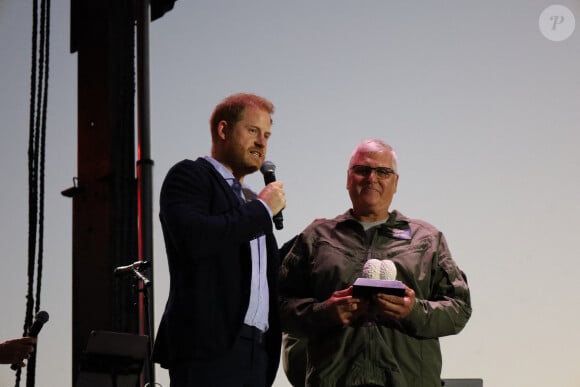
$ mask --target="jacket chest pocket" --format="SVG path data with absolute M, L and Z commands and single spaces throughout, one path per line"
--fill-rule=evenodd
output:
M 313 259 L 311 263 L 311 277 L 315 288 L 326 292 L 330 289 L 338 290 L 343 289 L 351 285 L 361 272 L 365 257 L 364 251 L 359 248 L 348 248 L 326 240 L 321 240 L 314 243 L 313 255 Z
M 422 289 L 422 292 L 428 291 L 434 268 L 432 241 L 431 239 L 426 238 L 410 244 L 406 241 L 398 241 L 384 250 L 379 259 L 388 259 L 394 262 L 397 269 L 397 279 L 403 282 L 407 285 L 415 290 Z

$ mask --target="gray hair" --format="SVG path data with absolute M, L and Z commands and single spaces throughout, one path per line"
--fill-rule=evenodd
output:
M 358 144 L 352 153 L 350 158 L 349 165 L 349 170 L 353 163 L 353 159 L 358 152 L 365 151 L 376 152 L 385 151 L 390 152 L 392 156 L 392 168 L 396 174 L 398 171 L 398 162 L 397 155 L 393 148 L 388 144 L 378 139 L 367 139 Z

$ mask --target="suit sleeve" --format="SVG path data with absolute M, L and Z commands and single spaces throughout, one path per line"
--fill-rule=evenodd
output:
M 164 182 L 160 197 L 160 218 L 170 244 L 176 248 L 186 250 L 177 252 L 182 256 L 206 257 L 215 253 L 233 242 L 244 243 L 264 234 L 272 231 L 272 222 L 268 212 L 260 201 L 254 200 L 241 205 L 227 184 L 217 172 L 210 170 L 210 166 L 205 167 L 192 162 L 188 164 L 182 162 L 171 169 Z

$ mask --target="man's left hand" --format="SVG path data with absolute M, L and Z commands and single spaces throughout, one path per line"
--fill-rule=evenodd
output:
M 403 297 L 378 293 L 374 298 L 375 304 L 380 315 L 391 319 L 400 320 L 408 316 L 411 312 L 414 306 L 416 299 L 414 290 L 405 285 L 405 296 Z

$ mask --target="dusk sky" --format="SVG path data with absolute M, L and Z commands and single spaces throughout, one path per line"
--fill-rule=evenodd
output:
M 167 171 L 176 161 L 210 154 L 209 119 L 213 107 L 228 95 L 243 91 L 263 95 L 277 105 L 267 157 L 277 165 L 277 177 L 286 184 L 285 228 L 275 233 L 280 244 L 297 234 L 315 218 L 332 217 L 351 208 L 346 186 L 347 163 L 352 150 L 362 139 L 379 138 L 391 144 L 398 153 L 400 180 L 392 207 L 411 217 L 425 220 L 443 230 L 457 264 L 467 274 L 472 294 L 473 316 L 461 334 L 441 339 L 444 378 L 483 378 L 487 387 L 579 387 L 580 325 L 579 259 L 580 211 L 580 35 L 574 17 L 580 16 L 580 1 L 512 0 L 470 1 L 302 0 L 290 1 L 178 0 L 173 10 L 151 24 L 151 113 L 154 202 L 155 318 L 160 319 L 168 292 L 169 276 L 158 217 L 158 190 Z M 46 170 L 45 252 L 41 307 L 51 315 L 40 336 L 35 383 L 38 387 L 71 386 L 72 344 L 72 201 L 60 195 L 76 175 L 77 106 L 76 55 L 70 53 L 70 0 L 52 3 Z M 0 0 L 0 123 L 1 241 L 3 253 L 0 281 L 3 308 L 0 341 L 19 336 L 24 322 L 27 283 L 28 193 L 27 161 L 32 17 L 32 1 Z M 14 372 L 8 366 L 0 367 L 0 386 L 14 385 Z M 258 192 L 264 184 L 259 173 L 245 179 Z M 167 370 L 157 369 L 157 383 L 169 387 Z M 281 370 L 274 386 L 290 386 Z

